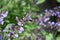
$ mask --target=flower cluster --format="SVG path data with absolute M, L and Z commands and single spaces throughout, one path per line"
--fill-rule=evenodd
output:
M 16 15 L 16 19 L 18 26 L 16 26 L 13 24 L 12 23 L 7 25 L 5 29 L 2 31 L 7 34 L 6 35 L 6 36 L 8 40 L 11 40 L 11 36 L 13 38 L 18 38 L 20 36 L 17 34 L 20 34 L 24 31 L 23 24 L 18 18 Z
M 18 17 L 16 15 L 16 21 L 19 23 L 17 23 L 19 27 L 18 28 L 19 33 L 22 33 L 24 30 L 22 21 L 19 21 Z
M 38 23 L 42 26 L 47 27 L 47 26 L 51 28 L 52 30 L 52 28 L 56 28 L 56 29 L 60 27 L 60 6 L 58 7 L 56 7 L 52 10 L 51 8 L 50 10 L 46 9 L 45 11 L 45 15 L 43 16 L 44 15 L 40 15 L 39 22 L 41 23 Z
M 25 22 L 32 21 L 32 20 L 31 16 L 27 13 L 24 18 L 23 16 L 23 19 L 19 19 L 16 15 L 15 21 L 16 19 L 17 24 L 18 25 L 16 25 L 12 23 L 8 24 L 3 31 L 5 34 L 6 32 L 6 38 L 9 40 L 11 40 L 11 36 L 13 38 L 18 38 L 19 37 L 19 33 L 20 35 L 24 30 L 23 25 Z M 4 19 L 7 15 L 8 11 L 7 10 L 3 16 Z
M 7 11 L 4 13 L 1 12 L 1 9 L 0 12 L 0 24 L 3 25 L 4 23 L 3 19 L 6 17 L 7 17 L 8 13 L 8 11 Z
M 23 18 L 23 21 L 32 22 L 33 18 L 32 20 L 31 14 L 28 13 L 27 12 Z

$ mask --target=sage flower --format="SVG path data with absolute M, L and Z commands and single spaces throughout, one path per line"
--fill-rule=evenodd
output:
M 48 26 L 53 28 L 56 27 L 60 27 L 60 11 L 58 7 L 57 7 L 55 8 L 53 9 L 55 10 L 50 9 L 46 9 L 45 11 L 45 15 L 44 16 L 40 16 L 39 21 L 41 22 L 39 22 L 41 26 L 45 27 L 49 27 Z
M 24 30 L 23 26 L 22 28 L 21 26 L 18 31 L 20 33 L 22 33 Z

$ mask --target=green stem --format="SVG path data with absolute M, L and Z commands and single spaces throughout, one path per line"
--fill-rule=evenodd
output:
M 54 40 L 56 40 L 56 37 L 57 31 L 53 33 Z

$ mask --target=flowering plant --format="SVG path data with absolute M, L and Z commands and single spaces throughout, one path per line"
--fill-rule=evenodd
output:
M 29 1 L 25 0 L 1 0 L 0 3 L 1 4 L 0 9 L 0 40 L 60 40 L 60 6 L 56 7 L 55 7 L 52 9 L 46 9 L 45 12 L 41 13 L 36 13 L 39 11 L 40 11 L 38 7 L 37 6 L 38 4 L 45 3 L 43 2 L 47 0 L 27 0 Z M 42 9 L 43 10 L 46 8 Z

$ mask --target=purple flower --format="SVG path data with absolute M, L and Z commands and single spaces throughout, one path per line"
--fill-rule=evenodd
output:
M 57 16 L 60 18 L 60 15 Z
M 3 25 L 4 23 L 3 18 L 0 18 L 0 24 Z
M 27 18 L 28 20 L 32 20 L 31 16 L 28 16 Z
M 0 21 L 3 21 L 3 18 L 0 18 Z
M 7 17 L 8 13 L 8 11 L 4 12 L 6 13 L 0 14 L 4 17 L 3 18 Z
M 59 11 L 56 12 L 59 16 L 60 12 Z
M 55 22 L 51 22 L 50 26 L 51 24 L 51 26 L 55 24 Z
M 52 16 L 57 16 L 57 14 L 56 13 L 52 13 Z
M 18 36 L 18 34 L 14 34 L 13 38 L 17 38 Z
M 22 27 L 19 28 L 19 33 L 22 33 L 24 30 L 24 28 Z
M 46 21 L 50 20 L 49 16 L 48 18 L 46 18 L 45 17 L 44 22 L 48 22 Z
M 58 26 L 60 26 L 60 22 L 58 22 Z
M 19 21 L 17 24 L 19 25 L 17 26 L 23 26 L 22 22 Z
M 53 10 L 49 10 L 50 14 L 51 13 L 55 12 Z
M 51 28 L 58 27 L 59 26 L 60 28 L 60 20 L 59 22 L 60 18 L 60 11 L 57 6 L 56 8 L 55 6 L 54 10 L 47 10 L 49 9 L 45 10 L 45 15 L 41 17 L 40 17 L 39 21 L 41 26 L 44 27 L 48 26 L 47 27 L 49 26 Z M 49 15 L 48 16 L 48 14 L 49 14 Z
M 57 25 L 60 26 L 60 23 Z
M 2 35 L 0 33 L 0 40 L 2 40 Z
M 1 22 L 0 20 L 0 24 L 3 25 L 4 23 L 3 19 Z
M 46 9 L 45 12 L 48 12 L 48 9 Z
M 23 26 L 23 23 L 20 21 L 19 20 L 17 16 L 16 15 L 16 19 L 18 26 Z
M 10 37 L 10 33 L 8 33 L 5 35 L 9 38 Z
M 19 19 L 16 15 L 16 21 L 19 21 Z
M 4 23 L 3 19 L 6 17 L 7 17 L 8 11 L 4 12 L 6 13 L 1 13 L 0 16 L 0 24 L 3 25 Z
M 45 27 L 47 27 L 45 26 L 47 25 L 42 22 L 39 24 Z
M 51 24 L 51 21 L 49 21 L 48 24 Z

